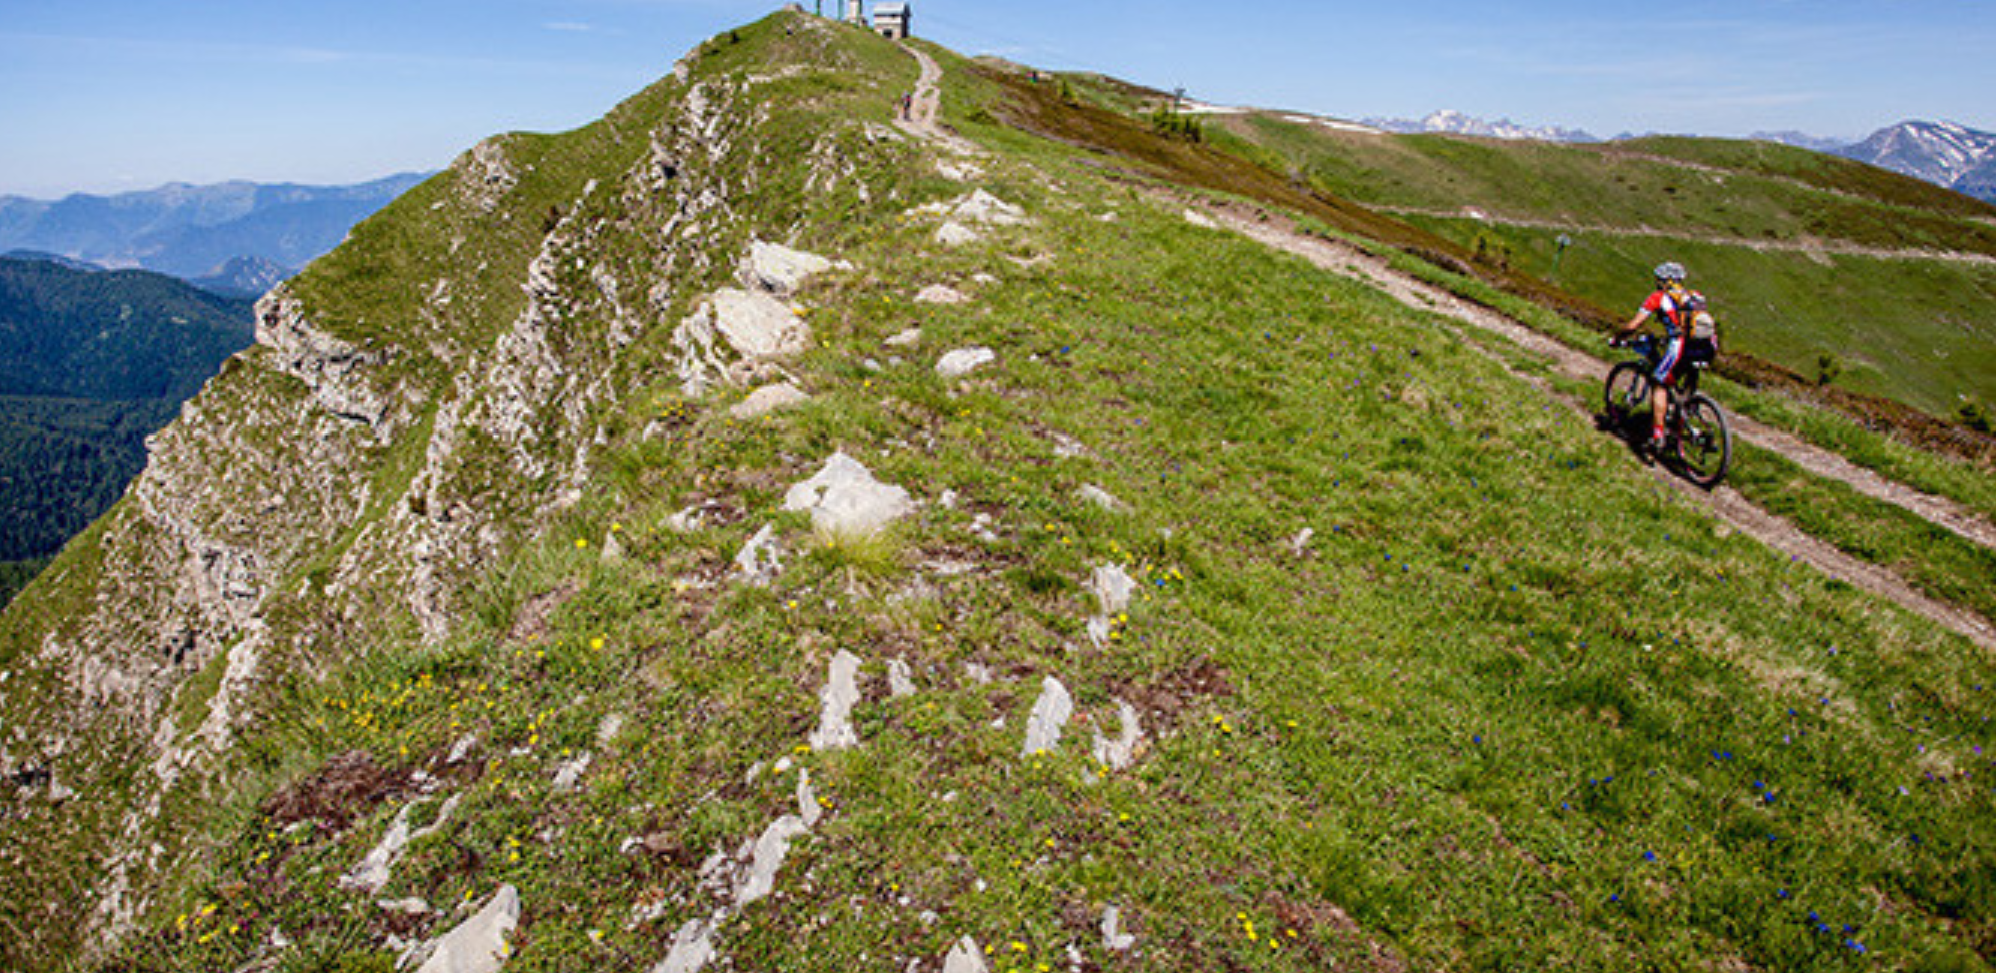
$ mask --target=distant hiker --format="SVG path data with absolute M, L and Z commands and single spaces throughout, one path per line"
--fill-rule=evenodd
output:
M 1648 445 L 1652 452 L 1660 452 L 1665 438 L 1665 424 L 1668 396 L 1666 389 L 1674 379 L 1677 370 L 1684 360 L 1686 337 L 1694 316 L 1702 313 L 1708 323 L 1711 315 L 1704 312 L 1704 297 L 1685 288 L 1686 271 L 1681 264 L 1666 261 L 1654 269 L 1656 288 L 1629 322 L 1622 327 L 1611 341 L 1619 343 L 1638 330 L 1652 317 L 1660 318 L 1666 328 L 1665 344 L 1652 378 L 1652 431 Z
M 898 110 L 898 120 L 907 121 L 911 120 L 912 95 L 904 95 L 900 98 Z

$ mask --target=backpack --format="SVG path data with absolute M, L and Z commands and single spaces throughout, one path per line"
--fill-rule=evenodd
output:
M 1700 292 L 1692 291 L 1685 296 L 1682 315 L 1685 325 L 1687 358 L 1692 362 L 1709 364 L 1716 359 L 1718 347 L 1716 318 L 1709 312 L 1705 298 Z

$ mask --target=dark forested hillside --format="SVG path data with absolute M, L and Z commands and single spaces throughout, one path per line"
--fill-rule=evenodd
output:
M 251 300 L 208 293 L 169 277 L 144 271 L 86 272 L 44 261 L 0 259 L 0 393 L 58 395 L 101 400 L 183 399 L 195 392 L 227 356 L 246 346 L 251 338 Z
M 250 344 L 253 302 L 245 298 L 218 296 L 150 271 L 89 271 L 42 260 L 0 259 L 0 566 L 0 605 L 32 575 L 31 563 L 47 558 L 112 504 L 145 462 L 144 438 L 171 419 L 179 403 L 196 392 L 228 356 Z

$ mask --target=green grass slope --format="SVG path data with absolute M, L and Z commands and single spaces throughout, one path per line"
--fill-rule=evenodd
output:
M 786 369 L 811 401 L 757 420 L 729 414 L 742 391 L 681 395 L 669 336 L 694 294 L 727 278 L 681 250 L 670 305 L 619 351 L 597 349 L 603 322 L 576 317 L 573 354 L 617 376 L 619 395 L 588 406 L 585 483 L 568 502 L 552 482 L 507 497 L 535 514 L 467 584 L 466 610 L 446 636 L 426 640 L 322 586 L 285 583 L 263 610 L 273 630 L 338 634 L 296 649 L 239 701 L 252 713 L 211 792 L 171 794 L 179 840 L 125 943 L 88 965 L 120 970 L 391 970 L 398 945 L 442 935 L 504 884 L 523 901 L 504 970 L 654 969 L 683 930 L 718 913 L 713 969 L 934 969 L 967 936 L 993 969 L 1986 969 L 1996 941 L 1992 661 L 1961 638 L 1768 552 L 1634 468 L 1624 451 L 1432 316 L 1182 216 L 1183 207 L 1092 153 L 1000 123 L 1026 112 L 1011 85 L 931 47 L 944 64 L 948 121 L 985 148 L 972 183 L 942 177 L 927 146 L 878 136 L 851 143 L 861 167 L 759 168 L 760 145 L 714 162 L 737 190 L 715 254 L 739 254 L 750 233 L 851 262 L 801 292 L 813 345 Z M 855 123 L 882 121 L 915 72 L 905 52 L 858 30 L 811 47 L 802 15 L 780 15 L 708 42 L 689 63 L 695 80 L 759 76 L 736 107 L 802 149 Z M 436 340 L 398 303 L 426 290 L 454 236 L 418 188 L 299 285 L 328 327 Z M 87 881 L 105 866 L 67 860 L 122 820 L 89 790 L 64 805 L 14 803 L 0 827 L 0 909 L 15 966 L 60 967 L 25 941 L 75 949 L 35 884 Z M 665 85 L 598 128 L 534 141 L 537 179 L 601 180 L 602 230 L 569 256 L 582 294 L 594 268 L 655 261 L 641 165 L 582 163 L 619 125 L 640 159 L 649 115 L 678 111 Z M 883 538 L 857 544 L 817 536 L 783 496 L 839 449 L 911 492 L 919 508 Z M 74 545 L 4 618 L 0 665 L 24 672 L 53 614 L 110 569 L 97 545 L 115 521 Z M 792 842 L 767 896 L 729 910 L 714 866 L 803 804 L 821 817 Z M 471 256 L 456 278 L 465 327 L 498 334 L 516 311 L 522 266 Z M 1030 220 L 948 248 L 919 204 L 952 201 L 975 186 L 1022 207 Z M 831 660 L 843 650 L 861 659 L 852 747 L 811 747 Z M 415 836 L 378 895 L 340 886 L 403 812 Z M 1050 677 L 1072 692 L 1076 717 L 1055 746 L 1022 753 L 1027 719 Z M 1093 572 L 1122 566 L 1139 588 L 1098 645 L 1087 633 Z M 733 559 L 766 526 L 783 542 L 783 568 L 766 587 L 742 581 Z M 179 689 L 166 718 L 195 722 L 225 675 L 220 655 Z M 1127 703 L 1146 733 L 1133 764 L 1113 769 L 1090 745 L 1121 730 Z M 943 352 L 988 347 L 996 360 L 960 379 L 936 373 Z M 573 198 L 551 191 L 510 202 L 512 220 Z M 1111 905 L 1134 941 L 1113 949 L 1101 927 Z M 916 303 L 936 283 L 961 290 L 965 304 Z M 838 79 L 801 66 L 830 53 L 845 57 Z M 1079 496 L 1090 485 L 1121 502 L 1112 510 Z M 889 669 L 904 667 L 913 692 L 891 692 Z M 361 557 L 374 534 L 341 536 Z
M 1667 258 L 1684 262 L 1719 310 L 1733 346 L 1813 381 L 1826 354 L 1841 366 L 1839 384 L 1951 419 L 1967 403 L 1988 403 L 1996 393 L 1996 336 L 1987 331 L 1996 284 L 1996 206 L 1843 159 L 1773 144 L 1678 138 L 1651 138 L 1595 145 L 1515 143 L 1436 136 L 1378 136 L 1334 131 L 1270 115 L 1254 114 L 1210 122 L 1212 141 L 1356 202 L 1384 209 L 1501 263 L 1551 280 L 1605 307 L 1632 309 L 1644 295 L 1649 267 Z M 1921 251 L 1964 253 L 1969 260 L 1923 259 Z

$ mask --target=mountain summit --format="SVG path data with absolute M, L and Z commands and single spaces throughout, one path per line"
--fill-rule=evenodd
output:
M 0 617 L 0 968 L 38 970 L 1029 970 L 1831 968 L 1862 959 L 1974 969 L 1991 929 L 1996 825 L 1985 774 L 1993 665 L 1977 645 L 1726 527 L 1693 495 L 1668 488 L 1561 398 L 1535 360 L 1337 268 L 1467 265 L 1463 250 L 1065 84 L 790 9 L 702 42 L 666 77 L 578 131 L 490 138 L 356 227 L 347 242 L 259 301 L 255 338 L 154 438 L 140 479 Z
M 1945 122 L 1908 121 L 1877 131 L 1860 142 L 1837 151 L 1841 155 L 1918 178 L 1987 200 L 1996 202 L 1996 135 Z

